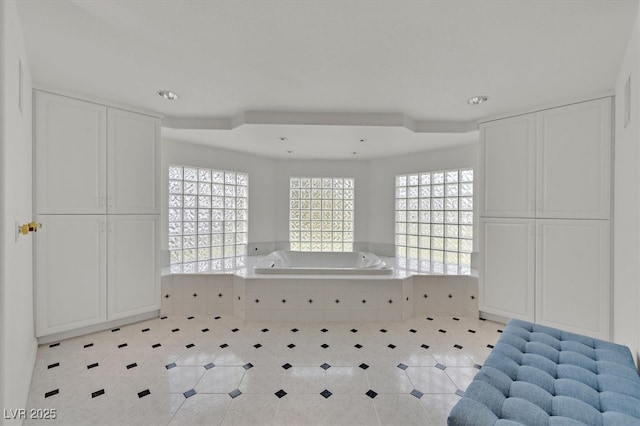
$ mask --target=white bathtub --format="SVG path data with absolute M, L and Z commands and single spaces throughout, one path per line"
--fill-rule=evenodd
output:
M 393 268 L 389 267 L 386 263 L 373 253 L 363 252 L 301 252 L 285 250 L 280 250 L 272 253 L 254 267 L 254 273 L 259 274 L 316 274 L 323 275 L 327 274 L 338 275 L 387 275 L 393 273 Z

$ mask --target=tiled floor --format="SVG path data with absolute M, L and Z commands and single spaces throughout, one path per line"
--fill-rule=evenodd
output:
M 24 424 L 97 425 L 196 425 L 200 424 L 273 425 L 445 425 L 447 413 L 473 378 L 499 336 L 502 324 L 470 318 L 434 317 L 415 317 L 405 322 L 381 323 L 246 323 L 234 317 L 173 317 L 155 319 L 39 347 L 29 400 L 29 408 L 55 410 L 55 420 L 28 419 Z

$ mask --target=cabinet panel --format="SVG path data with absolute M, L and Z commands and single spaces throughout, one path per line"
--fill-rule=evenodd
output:
M 105 216 L 92 215 L 56 216 L 40 215 L 37 220 L 44 225 L 36 235 L 36 245 L 37 249 L 36 266 L 37 336 L 65 331 L 106 321 L 106 247 Z
M 609 339 L 610 295 L 610 275 L 609 222 L 600 220 L 538 220 L 536 234 L 537 265 L 536 270 L 536 321 L 542 324 L 565 329 L 603 339 Z
M 159 264 L 158 253 L 159 217 L 151 215 L 120 215 L 108 217 L 108 316 L 109 320 L 121 318 L 160 309 L 160 295 Z
M 108 204 L 108 214 L 160 214 L 159 197 L 159 146 L 160 124 L 157 118 L 112 108 L 108 109 L 108 155 L 107 170 L 108 184 L 107 188 Z
M 610 219 L 611 151 L 611 103 L 610 98 L 601 99 L 548 110 L 538 113 L 537 169 L 536 200 L 537 217 L 546 218 L 565 218 Z
M 105 213 L 106 181 L 105 177 L 106 157 L 106 107 L 91 103 L 43 92 L 36 91 L 35 131 L 36 179 L 36 211 L 40 214 L 96 214 Z
M 535 238 L 534 234 L 535 220 L 531 219 L 481 219 L 480 239 L 482 250 L 479 303 L 481 311 L 507 317 L 533 321 L 534 317 L 534 268 Z
M 534 207 L 535 195 L 535 115 L 530 114 L 481 124 L 480 128 L 481 134 L 479 196 L 481 208 L 480 216 L 501 217 L 533 217 L 535 213 Z

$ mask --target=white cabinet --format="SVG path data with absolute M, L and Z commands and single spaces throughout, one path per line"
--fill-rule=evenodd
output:
M 609 222 L 601 220 L 537 220 L 536 229 L 536 322 L 546 325 L 605 339 L 609 337 L 610 317 L 610 250 L 610 237 Z
M 36 287 L 37 337 L 103 322 L 107 319 L 106 304 L 106 255 L 107 245 L 105 216 L 95 215 L 39 215 L 37 220 L 43 224 L 42 232 L 38 232 L 36 240 Z
M 603 98 L 484 123 L 480 125 L 481 142 L 480 147 L 479 193 L 481 223 L 480 238 L 480 311 L 513 319 L 519 318 L 606 339 L 610 332 L 610 219 L 612 130 L 611 125 L 611 98 Z
M 108 316 L 110 320 L 123 318 L 150 311 L 159 308 L 161 300 L 158 251 L 154 248 L 159 247 L 159 217 L 155 215 L 111 215 L 108 222 Z
M 611 179 L 611 102 L 610 97 L 543 111 L 537 114 L 537 153 L 536 216 L 546 218 L 610 219 Z
M 106 201 L 106 125 L 107 107 L 96 104 L 43 92 L 35 91 L 35 144 L 34 149 L 36 161 L 35 176 L 37 213 L 42 214 L 96 214 L 105 213 Z
M 159 251 L 159 152 L 160 120 L 155 117 L 47 92 L 35 91 L 35 211 L 43 227 L 36 235 L 36 265 L 37 335 L 42 336 L 152 312 L 160 308 Z
M 46 92 L 36 91 L 35 131 L 36 173 L 36 209 L 39 214 L 160 214 L 159 169 L 159 152 L 160 122 L 158 118 Z
M 157 118 L 113 108 L 108 110 L 107 167 L 107 213 L 112 214 L 159 214 L 160 210 L 159 173 L 159 146 L 160 124 Z
M 486 123 L 480 126 L 481 139 L 479 181 L 480 215 L 488 217 L 535 217 L 535 127 L 536 119 L 535 115 L 531 114 Z
M 493 219 L 487 218 L 480 221 L 481 258 L 481 267 L 479 301 L 483 311 L 500 316 L 534 321 L 535 249 L 535 219 Z

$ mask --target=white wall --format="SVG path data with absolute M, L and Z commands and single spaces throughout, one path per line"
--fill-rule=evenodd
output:
M 369 241 L 375 244 L 394 244 L 395 234 L 394 224 L 395 220 L 395 207 L 392 201 L 395 196 L 395 176 L 400 174 L 471 167 L 477 169 L 479 160 L 478 153 L 478 144 L 473 144 L 424 152 L 422 153 L 375 160 L 369 162 L 369 203 L 368 210 L 371 216 L 370 227 L 368 235 Z M 474 222 L 478 224 L 478 218 L 474 217 Z M 474 241 L 474 248 L 476 245 L 477 237 Z
M 614 257 L 613 316 L 613 339 L 630 347 L 636 358 L 640 360 L 640 174 L 640 122 L 639 98 L 640 92 L 640 40 L 639 21 L 637 17 L 634 28 L 628 43 L 615 86 L 615 132 L 614 171 L 614 239 L 613 243 Z M 625 84 L 630 76 L 631 119 L 625 128 Z
M 32 257 L 32 236 L 22 236 L 15 242 L 15 222 L 26 223 L 32 220 L 32 147 L 31 124 L 32 110 L 31 93 L 32 83 L 17 10 L 14 0 L 0 2 L 1 17 L 0 30 L 2 34 L 0 80 L 1 125 L 0 130 L 0 217 L 1 224 L 0 281 L 0 384 L 0 407 L 8 409 L 25 408 L 37 349 L 34 328 Z M 21 111 L 19 107 L 19 60 L 22 64 L 23 76 L 22 84 L 23 102 Z M 2 419 L 8 424 L 12 422 Z

